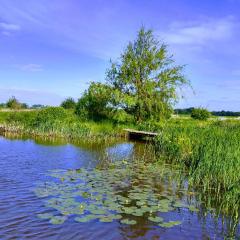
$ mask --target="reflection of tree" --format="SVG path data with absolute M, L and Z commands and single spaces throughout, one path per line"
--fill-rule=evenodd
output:
M 121 190 L 121 195 L 129 199 L 129 193 L 134 190 L 134 186 L 138 186 L 141 190 L 147 189 L 152 193 L 148 198 L 143 201 L 147 202 L 152 200 L 151 196 L 167 196 L 167 195 L 171 197 L 176 195 L 178 188 L 173 189 L 174 181 L 177 177 L 177 175 L 169 169 L 163 167 L 162 171 L 157 170 L 151 174 L 151 169 L 145 170 L 149 167 L 141 162 L 140 162 L 139 166 L 134 165 L 134 168 L 129 173 L 124 180 L 128 185 L 125 187 L 120 187 L 116 190 Z M 123 239 L 135 238 L 148 237 L 152 233 L 151 239 L 160 239 L 159 231 L 154 231 L 150 234 L 150 231 L 156 224 L 148 220 L 148 216 L 158 216 L 158 212 L 146 212 L 143 216 L 137 217 L 133 215 L 129 214 L 122 214 L 123 218 L 126 218 L 132 220 L 134 220 L 138 223 L 135 225 L 124 225 L 120 224 L 118 227 L 120 233 Z M 140 200 L 133 200 L 128 207 L 132 207 L 137 206 L 136 202 Z M 135 150 L 142 152 L 141 148 L 136 147 Z

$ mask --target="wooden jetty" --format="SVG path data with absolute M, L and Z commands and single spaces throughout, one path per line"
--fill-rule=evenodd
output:
M 152 138 L 158 136 L 158 133 L 152 132 L 140 131 L 132 129 L 122 129 L 128 133 L 128 138 L 131 139 L 147 139 Z

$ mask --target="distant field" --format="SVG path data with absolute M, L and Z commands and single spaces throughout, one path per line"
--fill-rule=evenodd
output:
M 213 116 L 213 115 L 208 119 L 211 120 L 232 120 L 230 119 L 235 120 L 240 120 L 240 117 L 228 116 Z M 178 114 L 173 114 L 172 117 L 174 119 L 191 119 L 191 116 L 187 114 L 182 114 L 176 115 Z
M 7 108 L 2 108 L 1 110 L 0 108 L 0 112 L 25 112 L 32 111 L 36 111 L 36 109 L 23 109 L 15 110 Z

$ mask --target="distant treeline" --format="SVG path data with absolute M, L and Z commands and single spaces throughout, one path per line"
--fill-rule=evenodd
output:
M 6 103 L 0 103 L 0 110 L 1 108 L 5 109 L 3 108 L 18 109 L 39 109 L 46 108 L 47 106 L 40 104 L 34 104 L 30 106 L 29 105 L 25 103 L 21 103 L 14 97 L 10 98 Z
M 223 111 L 213 111 L 210 113 L 214 116 L 225 116 L 240 117 L 240 112 L 227 111 L 221 110 Z M 176 114 L 179 114 L 190 115 L 192 112 L 194 108 L 192 107 L 189 108 L 177 109 L 174 110 L 175 115 Z

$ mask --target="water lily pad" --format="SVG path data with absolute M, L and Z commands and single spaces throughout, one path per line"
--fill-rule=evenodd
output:
M 160 227 L 169 228 L 173 227 L 174 226 L 179 225 L 182 223 L 179 221 L 168 221 L 170 222 L 160 223 L 159 225 Z
M 53 224 L 63 224 L 67 218 L 68 217 L 62 216 L 54 216 L 50 219 L 50 223 Z
M 94 209 L 90 210 L 92 214 L 106 214 L 106 211 L 102 209 Z
M 163 218 L 161 217 L 155 216 L 157 217 L 151 217 L 151 215 L 148 219 L 153 222 L 158 222 L 156 223 L 161 222 L 163 222 Z
M 85 223 L 90 221 L 94 219 L 92 216 L 93 215 L 87 215 L 83 217 L 76 217 L 74 220 L 78 222 Z
M 137 222 L 134 220 L 125 219 L 121 220 L 121 223 L 124 224 L 131 225 L 135 225 Z
M 107 217 L 102 217 L 98 220 L 101 222 L 111 222 L 114 220 L 110 217 L 109 217 L 105 216 Z
M 138 210 L 132 213 L 133 216 L 140 216 L 138 217 L 143 216 L 144 212 L 140 210 Z

